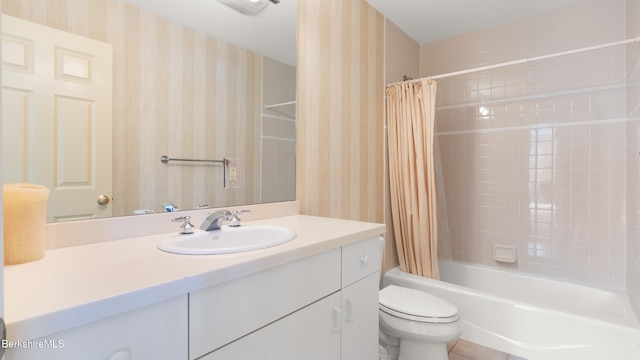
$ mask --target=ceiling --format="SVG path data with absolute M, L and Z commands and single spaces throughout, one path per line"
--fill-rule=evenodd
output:
M 215 0 L 123 0 L 129 3 L 155 14 L 197 30 L 238 45 L 243 48 L 249 49 L 277 60 L 295 66 L 296 62 L 296 52 L 298 0 L 282 0 L 276 5 L 270 3 L 258 15 L 245 15 Z
M 422 44 L 476 30 L 528 17 L 583 0 L 365 0 L 406 33 L 418 43 Z
M 296 66 L 296 36 L 298 0 L 282 0 L 276 5 L 269 3 L 260 14 L 252 16 L 242 14 L 215 0 L 123 0 L 155 14 L 262 54 L 282 62 Z M 503 23 L 530 16 L 583 0 L 365 0 L 420 44 Z

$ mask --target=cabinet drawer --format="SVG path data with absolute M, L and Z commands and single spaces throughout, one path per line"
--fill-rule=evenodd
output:
M 277 267 L 189 294 L 189 351 L 191 359 L 195 359 L 305 306 L 340 289 L 340 249 L 336 249 Z
M 342 286 L 344 287 L 379 270 L 381 264 L 380 255 L 380 241 L 378 236 L 342 247 Z
M 23 348 L 16 348 L 8 349 L 4 357 L 8 360 L 46 360 L 93 359 L 143 360 L 147 359 L 170 360 L 186 358 L 188 353 L 187 344 L 187 295 L 179 297 L 81 326 L 33 341 L 34 346 Z

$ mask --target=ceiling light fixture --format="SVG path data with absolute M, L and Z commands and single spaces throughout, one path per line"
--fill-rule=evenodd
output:
M 264 10 L 264 9 L 268 4 L 270 2 L 274 4 L 278 4 L 281 0 L 217 0 L 221 3 L 243 14 L 248 15 L 256 15 Z

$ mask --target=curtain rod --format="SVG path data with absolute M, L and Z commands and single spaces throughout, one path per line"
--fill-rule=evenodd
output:
M 481 71 L 494 69 L 509 66 L 521 64 L 563 56 L 589 51 L 597 50 L 610 47 L 630 44 L 640 42 L 640 36 L 625 40 L 598 45 L 587 47 L 561 52 L 517 60 L 504 62 L 492 65 L 483 66 L 439 75 L 422 77 L 422 79 L 429 79 L 434 80 L 471 73 Z

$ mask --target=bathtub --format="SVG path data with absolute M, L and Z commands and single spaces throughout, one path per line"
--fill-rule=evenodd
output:
M 559 359 L 565 360 L 640 359 L 640 327 L 632 310 L 627 296 L 590 287 L 533 276 L 509 272 L 487 267 L 457 262 L 444 262 L 440 261 L 441 281 L 426 278 L 402 272 L 397 267 L 389 271 L 382 277 L 382 287 L 392 284 L 421 290 L 452 302 L 458 307 L 463 326 L 463 339 L 531 360 L 542 360 Z

